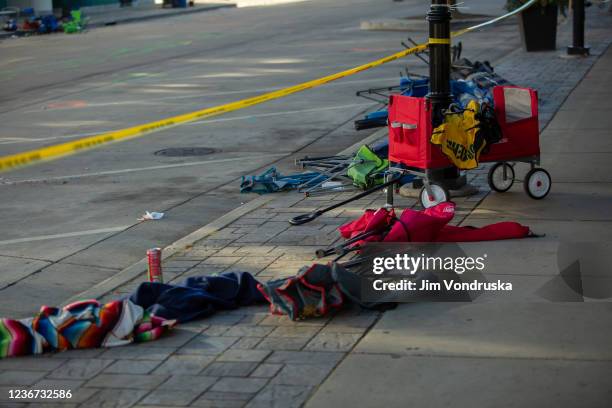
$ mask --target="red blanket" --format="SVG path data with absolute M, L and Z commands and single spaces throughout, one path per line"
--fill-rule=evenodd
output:
M 451 202 L 445 202 L 421 211 L 406 208 L 398 219 L 393 211 L 382 208 L 378 210 L 368 210 L 358 219 L 342 226 L 338 230 L 344 238 L 351 238 L 361 233 L 376 230 L 383 230 L 385 226 L 389 228 L 388 233 L 376 235 L 368 238 L 367 241 L 390 242 L 469 242 L 524 238 L 530 235 L 530 228 L 515 222 L 499 222 L 482 227 L 460 226 L 462 227 L 447 225 L 453 219 L 455 212 L 455 204 Z M 364 241 L 359 241 L 357 245 Z

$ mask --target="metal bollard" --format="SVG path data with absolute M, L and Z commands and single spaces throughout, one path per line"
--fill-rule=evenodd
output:
M 589 55 L 589 48 L 584 46 L 585 14 L 585 9 L 584 0 L 573 0 L 572 4 L 573 22 L 573 45 L 567 47 L 567 51 L 568 55 L 581 55 L 585 56 Z
M 443 110 L 447 109 L 452 102 L 452 97 L 450 85 L 451 59 L 451 39 L 450 31 L 451 11 L 447 0 L 432 0 L 430 10 L 426 17 L 429 22 L 429 59 L 430 89 L 427 97 L 430 101 L 432 112 L 432 128 L 438 127 L 444 120 Z M 428 172 L 433 181 L 443 185 L 448 189 L 458 189 L 465 185 L 465 179 L 461 177 L 458 169 L 454 167 Z
M 427 97 L 430 101 L 432 110 L 432 116 L 433 126 L 436 127 L 442 123 L 444 119 L 442 111 L 448 107 L 452 101 L 452 96 L 450 90 L 451 50 L 450 28 L 451 12 L 446 0 L 432 0 L 430 10 L 426 17 L 429 22 L 429 44 L 430 62 L 429 66 L 430 80 L 430 89 Z

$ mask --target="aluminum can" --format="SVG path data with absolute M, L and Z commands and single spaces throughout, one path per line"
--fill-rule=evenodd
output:
M 153 248 L 148 250 L 147 251 L 148 267 L 148 271 L 147 273 L 148 277 L 148 281 L 152 282 L 156 282 L 163 283 L 163 277 L 161 263 L 161 248 Z

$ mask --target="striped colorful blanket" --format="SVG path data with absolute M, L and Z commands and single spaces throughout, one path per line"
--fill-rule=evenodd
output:
M 155 340 L 174 325 L 176 321 L 153 316 L 142 307 L 127 299 L 101 304 L 94 300 L 80 301 L 61 308 L 43 306 L 38 314 L 31 318 L 17 320 L 9 319 L 0 319 L 0 358 L 36 354 L 52 351 L 61 351 L 71 349 L 119 346 L 134 342 L 142 342 Z

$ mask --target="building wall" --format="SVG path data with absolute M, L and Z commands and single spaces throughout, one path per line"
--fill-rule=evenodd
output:
M 21 9 L 29 8 L 33 8 L 37 14 L 46 14 L 52 11 L 52 0 L 7 0 L 8 6 L 13 7 L 17 7 Z
M 93 11 L 100 11 L 110 9 L 119 9 L 120 0 L 0 0 L 0 8 L 8 6 L 15 7 L 22 8 L 20 9 L 33 7 L 38 15 L 42 8 L 47 8 L 56 10 L 61 9 L 68 9 L 66 10 L 84 8 L 84 12 Z M 132 0 L 133 7 L 146 6 L 154 4 L 154 0 Z M 52 6 L 47 6 L 48 4 Z
M 102 6 L 112 4 L 117 4 L 120 2 L 117 0 L 82 0 L 79 2 L 81 7 Z

